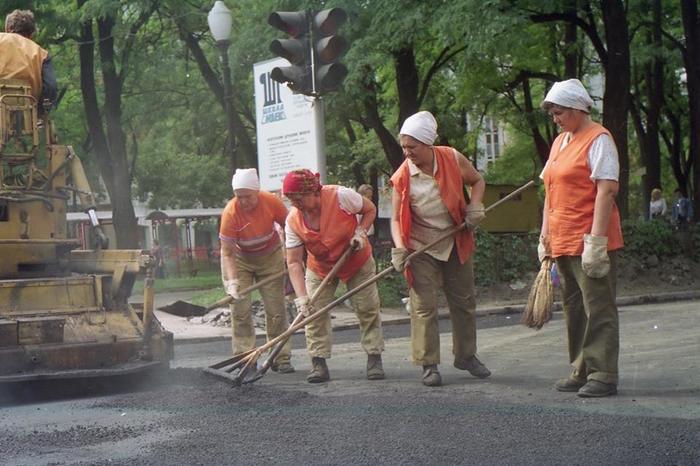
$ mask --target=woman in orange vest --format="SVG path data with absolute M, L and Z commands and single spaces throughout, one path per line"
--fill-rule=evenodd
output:
M 222 214 L 220 231 L 222 280 L 227 294 L 234 298 L 231 308 L 232 312 L 232 340 L 233 354 L 239 354 L 254 348 L 256 336 L 253 324 L 250 295 L 240 295 L 241 291 L 266 278 L 284 271 L 284 255 L 279 233 L 276 226 L 284 227 L 288 211 L 281 199 L 271 193 L 261 190 L 256 168 L 237 169 L 232 179 L 232 186 L 235 196 L 226 206 Z M 259 288 L 265 309 L 267 338 L 271 339 L 284 332 L 289 327 L 284 294 L 284 277 L 279 278 Z M 294 369 L 290 362 L 291 356 L 291 344 L 288 340 L 270 369 L 283 373 L 293 373 Z
M 406 159 L 390 179 L 393 186 L 391 230 L 395 246 L 392 250 L 392 262 L 397 271 L 405 271 L 410 290 L 412 358 L 415 364 L 423 367 L 422 383 L 427 386 L 440 386 L 442 381 L 438 368 L 440 353 L 437 305 L 438 288 L 442 287 L 448 303 L 453 332 L 454 366 L 481 378 L 489 377 L 490 372 L 476 357 L 476 329 L 474 281 L 471 257 L 475 247 L 472 231 L 485 217 L 482 201 L 485 188 L 484 180 L 467 158 L 451 147 L 432 145 L 437 136 L 437 124 L 432 114 L 423 110 L 407 118 L 401 129 L 399 139 Z M 412 259 L 408 265 L 405 261 L 409 252 L 432 242 L 446 231 L 466 221 L 467 228 Z M 464 186 L 471 187 L 471 199 L 468 204 L 462 191 Z
M 548 160 L 542 173 L 545 189 L 543 221 L 538 252 L 541 260 L 547 256 L 553 257 L 562 278 L 564 311 L 567 328 L 569 358 L 574 370 L 568 377 L 559 381 L 554 385 L 558 391 L 577 392 L 580 397 L 603 397 L 617 393 L 619 340 L 618 312 L 615 304 L 617 251 L 623 247 L 620 219 L 615 200 L 618 190 L 619 163 L 617 151 L 610 133 L 602 126 L 592 121 L 589 115 L 593 102 L 580 81 L 571 79 L 566 81 L 555 83 L 547 94 L 542 105 L 562 131 L 553 143 Z
M 318 175 L 304 169 L 288 173 L 283 182 L 283 193 L 291 202 L 293 206 L 287 218 L 285 230 L 288 273 L 297 297 L 295 301 L 298 311 L 307 316 L 315 311 L 309 303 L 309 294 L 314 292 L 347 248 L 352 247 L 354 251 L 314 302 L 314 307 L 321 309 L 334 299 L 339 279 L 345 282 L 349 290 L 374 277 L 376 270 L 371 248 L 366 233 L 376 217 L 376 208 L 373 203 L 351 189 L 340 186 L 330 185 L 321 186 Z M 376 284 L 371 284 L 350 298 L 359 321 L 361 345 L 367 354 L 366 378 L 370 380 L 384 379 L 381 355 L 384 349 L 380 312 L 380 301 Z M 306 325 L 307 350 L 312 359 L 312 369 L 306 380 L 311 383 L 318 383 L 330 380 L 326 359 L 331 358 L 331 318 L 328 312 Z M 305 250 L 308 254 L 306 272 L 303 261 Z

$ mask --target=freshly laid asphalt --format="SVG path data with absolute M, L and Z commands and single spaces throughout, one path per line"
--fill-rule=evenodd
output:
M 172 370 L 143 384 L 138 392 L 132 384 L 98 389 L 89 396 L 43 400 L 39 398 L 0 409 L 0 464 L 503 464 L 507 465 L 552 464 L 657 464 L 700 465 L 700 300 L 633 305 L 620 307 L 621 339 L 619 395 L 602 399 L 586 399 L 553 390 L 552 382 L 568 373 L 563 320 L 558 315 L 539 332 L 512 324 L 520 316 L 505 314 L 479 318 L 479 355 L 494 374 L 482 381 L 451 367 L 449 321 L 440 322 L 446 332 L 441 334 L 443 388 L 426 388 L 420 382 L 420 370 L 411 364 L 406 325 L 386 325 L 385 381 L 364 380 L 365 359 L 353 330 L 335 332 L 333 356 L 329 361 L 332 381 L 314 386 L 304 381 L 309 364 L 303 348 L 293 350 L 294 375 L 269 374 L 254 384 L 237 388 L 202 374 L 201 368 L 228 356 L 231 347 L 223 340 L 177 345 Z

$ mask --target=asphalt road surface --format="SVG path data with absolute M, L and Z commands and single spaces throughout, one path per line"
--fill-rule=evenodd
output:
M 480 356 L 495 374 L 487 380 L 478 380 L 451 367 L 449 332 L 442 335 L 444 387 L 430 389 L 419 384 L 420 371 L 410 363 L 406 326 L 386 326 L 385 381 L 368 381 L 363 378 L 365 357 L 360 351 L 356 331 L 335 334 L 334 356 L 329 362 L 332 381 L 313 386 L 303 381 L 309 365 L 303 349 L 295 349 L 293 360 L 298 373 L 285 375 L 271 373 L 254 384 L 236 388 L 202 375 L 201 367 L 226 357 L 230 346 L 225 342 L 177 346 L 175 369 L 147 380 L 138 388 L 133 380 L 113 380 L 106 388 L 90 382 L 91 396 L 75 397 L 70 393 L 84 388 L 75 384 L 34 386 L 15 393 L 21 402 L 0 406 L 0 464 L 22 465 L 75 464 L 354 464 L 523 464 L 700 465 L 700 302 L 685 302 L 621 308 L 621 379 L 619 396 L 591 401 L 551 389 L 553 381 L 569 371 L 564 351 L 563 321 L 557 319 L 538 332 L 510 324 L 518 319 L 514 316 L 479 320 Z

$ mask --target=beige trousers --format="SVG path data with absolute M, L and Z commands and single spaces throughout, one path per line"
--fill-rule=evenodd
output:
M 281 247 L 267 255 L 256 257 L 236 256 L 237 275 L 240 290 L 250 287 L 256 282 L 285 269 L 285 263 L 282 249 Z M 266 316 L 266 331 L 268 340 L 272 339 L 285 331 L 289 326 L 286 310 L 284 295 L 284 275 L 259 289 L 264 305 Z M 251 297 L 250 293 L 231 305 L 232 315 L 232 345 L 234 355 L 250 350 L 255 348 L 255 335 L 251 307 Z M 291 344 L 289 339 L 276 359 L 275 363 L 284 363 L 290 361 L 291 353 Z
M 438 291 L 441 287 L 447 299 L 452 326 L 453 352 L 456 360 L 469 358 L 476 353 L 476 323 L 473 267 L 471 259 L 460 265 L 456 247 L 454 247 L 448 261 L 440 261 L 425 253 L 420 254 L 411 260 L 410 268 L 413 276 L 413 286 L 410 290 L 412 359 L 415 365 L 431 365 L 440 363 L 440 347 L 438 321 Z
M 580 256 L 564 256 L 556 258 L 557 269 L 562 279 L 563 293 L 563 306 L 567 329 L 569 358 L 573 368 L 572 377 L 581 381 L 596 380 L 605 383 L 618 384 L 619 329 L 618 312 L 615 301 L 616 285 L 617 253 L 609 252 L 611 264 L 610 271 L 605 278 L 592 278 L 587 276 L 582 269 Z
M 381 354 L 384 349 L 384 343 L 381 324 L 379 295 L 376 283 L 368 286 L 349 299 L 359 320 L 361 345 L 367 354 Z M 306 338 L 308 354 L 312 357 L 331 358 L 332 336 L 331 314 L 328 312 L 306 325 Z M 376 267 L 374 259 L 370 257 L 354 276 L 347 281 L 348 290 L 352 289 L 363 282 L 375 276 Z M 339 280 L 335 278 L 329 282 L 313 304 L 314 310 L 319 310 L 334 299 Z M 306 275 L 306 287 L 310 297 L 322 282 L 322 277 L 307 268 Z

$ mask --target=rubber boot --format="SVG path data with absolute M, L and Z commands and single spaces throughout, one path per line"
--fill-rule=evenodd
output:
M 324 358 L 316 357 L 312 357 L 312 368 L 311 372 L 307 375 L 307 382 L 312 383 L 321 383 L 330 380 L 329 371 Z
M 368 354 L 367 361 L 367 369 L 366 376 L 368 380 L 380 380 L 385 378 L 385 375 L 382 364 L 381 354 Z
M 294 373 L 295 371 L 294 367 L 288 362 L 284 362 L 280 363 L 273 363 L 270 369 L 274 372 L 278 372 L 282 374 Z

